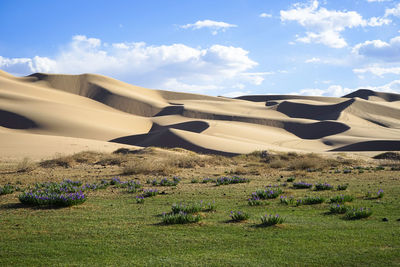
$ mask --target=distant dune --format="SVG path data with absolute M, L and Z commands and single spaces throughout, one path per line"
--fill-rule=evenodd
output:
M 400 95 L 361 89 L 340 98 L 285 95 L 266 95 L 244 96 L 234 99 L 148 89 L 131 85 L 106 77 L 92 74 L 70 75 L 36 73 L 26 77 L 16 77 L 0 70 L 0 157 L 19 156 L 44 157 L 58 153 L 67 153 L 90 149 L 110 151 L 120 147 L 128 147 L 132 148 L 152 146 L 165 147 L 180 147 L 199 152 L 231 155 L 262 150 L 322 152 L 333 151 L 377 151 L 400 150 Z

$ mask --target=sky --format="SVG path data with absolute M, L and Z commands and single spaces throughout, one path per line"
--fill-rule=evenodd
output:
M 93 73 L 104 75 L 132 84 L 149 88 L 231 97 L 253 94 L 291 94 L 333 96 L 341 96 L 361 88 L 390 92 L 400 93 L 400 1 L 390 0 L 278 0 L 148 0 L 144 1 L 62 0 L 0 0 L 0 69 L 18 76 L 24 76 L 36 72 L 72 74 Z

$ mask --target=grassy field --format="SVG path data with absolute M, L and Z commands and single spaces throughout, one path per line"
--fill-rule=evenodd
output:
M 86 153 L 35 163 L 27 160 L 19 162 L 1 162 L 0 167 L 0 186 L 10 184 L 21 189 L 10 194 L 0 195 L 0 266 L 131 266 L 188 265 L 270 266 L 294 265 L 299 266 L 400 266 L 400 173 L 392 162 L 383 168 L 376 168 L 382 161 L 365 162 L 346 159 L 342 157 L 326 159 L 313 155 L 281 154 L 276 156 L 256 154 L 229 158 L 214 156 L 198 155 L 184 151 L 147 149 L 139 154 L 112 154 Z M 142 192 L 127 193 L 127 189 L 111 185 L 104 189 L 86 191 L 87 200 L 83 204 L 64 208 L 27 206 L 20 203 L 17 197 L 33 183 L 50 181 L 59 182 L 68 179 L 92 183 L 103 179 L 110 181 L 115 176 L 124 181 L 139 180 L 145 189 L 156 188 L 162 194 L 144 199 L 144 204 L 137 204 L 135 197 Z M 171 206 L 175 203 L 201 202 L 215 202 L 216 211 L 199 213 L 202 221 L 191 224 L 166 225 L 162 223 L 163 213 L 171 212 Z M 259 206 L 247 205 L 253 191 L 276 185 L 284 192 L 280 195 L 302 200 L 307 196 L 321 196 L 326 198 L 325 203 L 312 205 L 287 205 L 280 203 L 280 197 L 261 201 Z M 343 214 L 329 214 L 329 198 L 341 194 L 350 195 L 355 199 L 347 206 L 371 208 L 371 217 L 357 220 L 345 220 Z M 214 182 L 202 183 L 202 179 L 236 175 L 246 178 L 251 182 L 217 186 Z M 292 184 L 297 182 L 318 183 L 326 182 L 334 186 L 334 190 L 295 189 Z M 286 219 L 284 223 L 268 227 L 260 227 L 260 217 L 265 214 L 278 214 Z M 154 186 L 145 182 L 149 179 L 167 177 L 171 180 L 174 175 L 182 179 L 176 186 Z M 231 211 L 240 211 L 251 215 L 247 221 L 231 222 L 229 215 Z M 343 191 L 337 191 L 336 186 L 345 184 L 349 187 Z M 374 198 L 381 188 L 384 193 L 383 198 Z M 295 177 L 294 181 L 287 182 L 288 177 Z

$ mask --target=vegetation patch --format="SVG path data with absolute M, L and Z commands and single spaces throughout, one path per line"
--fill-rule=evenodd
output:
M 146 198 L 153 197 L 159 194 L 159 191 L 156 189 L 144 189 L 141 195 L 142 197 Z
M 252 197 L 257 197 L 261 199 L 273 199 L 278 197 L 283 191 L 278 187 L 267 187 L 263 190 L 256 190 L 256 191 L 252 193 Z
M 216 182 L 216 186 L 225 185 L 233 184 L 244 183 L 248 183 L 250 179 L 238 177 L 231 177 L 233 178 L 227 177 L 219 177 L 221 178 L 217 178 Z
M 297 200 L 297 205 L 309 205 L 320 204 L 325 202 L 325 198 L 324 197 L 316 196 L 307 196 L 301 199 Z
M 11 184 L 7 184 L 2 187 L 0 187 L 0 195 L 12 194 L 13 193 L 15 189 L 14 186 L 10 185 Z
M 342 204 L 346 202 L 352 202 L 354 199 L 354 197 L 350 195 L 339 195 L 337 196 L 331 197 L 330 200 L 331 203 L 338 203 Z
M 304 182 L 296 182 L 298 183 L 293 183 L 293 188 L 298 189 L 308 189 L 313 187 L 313 184 Z
M 279 224 L 282 224 L 285 220 L 283 217 L 278 214 L 266 214 L 262 216 L 261 217 L 261 226 L 271 226 Z
M 361 208 L 352 208 L 347 211 L 345 215 L 345 219 L 350 220 L 356 220 L 369 217 L 373 214 L 372 213 L 371 209 L 363 207 L 359 207 Z
M 191 214 L 196 213 L 201 211 L 206 212 L 208 212 L 215 211 L 216 207 L 214 202 L 207 202 L 199 201 L 201 202 L 189 203 L 182 203 L 176 204 L 175 202 L 172 206 L 172 213 L 179 213 L 181 212 Z
M 164 213 L 162 216 L 162 223 L 165 224 L 169 225 L 172 224 L 182 224 L 195 223 L 200 221 L 201 220 L 201 216 L 199 215 L 188 214 L 183 212 L 178 212 L 180 213 Z
M 236 222 L 244 221 L 249 219 L 250 217 L 250 215 L 248 213 L 240 211 L 231 211 L 229 217 L 230 215 L 231 221 Z
M 152 184 L 154 186 L 177 186 L 181 180 L 181 178 L 175 176 L 171 179 L 173 180 L 169 180 L 168 178 L 163 178 L 159 181 L 156 179 L 151 180 L 147 180 L 146 184 Z
M 345 214 L 349 209 L 350 208 L 344 205 L 337 204 L 335 205 L 331 205 L 329 211 L 332 214 Z
M 332 190 L 334 188 L 333 185 L 326 183 L 316 183 L 315 186 L 315 190 L 317 191 Z
M 380 189 L 375 193 L 370 192 L 370 191 L 366 193 L 365 198 L 368 199 L 378 199 L 383 198 L 384 194 L 384 191 L 381 189 Z
M 343 191 L 347 189 L 348 188 L 348 184 L 344 184 L 340 185 L 337 185 L 337 190 L 339 191 Z

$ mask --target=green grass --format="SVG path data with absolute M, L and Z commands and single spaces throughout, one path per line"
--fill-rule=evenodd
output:
M 57 209 L 26 207 L 18 202 L 19 192 L 0 196 L 0 266 L 57 266 L 61 265 L 78 266 L 122 266 L 198 265 L 222 266 L 280 266 L 284 265 L 309 266 L 330 266 L 334 265 L 355 266 L 394 266 L 400 262 L 400 221 L 399 205 L 400 185 L 399 172 L 384 170 L 377 173 L 349 174 L 324 174 L 324 179 L 333 184 L 349 184 L 346 193 L 355 197 L 351 205 L 370 208 L 374 213 L 369 217 L 361 220 L 344 220 L 341 215 L 326 215 L 331 203 L 295 206 L 280 204 L 279 198 L 264 200 L 269 205 L 249 206 L 247 202 L 252 192 L 274 182 L 278 174 L 286 176 L 295 175 L 291 172 L 274 170 L 268 175 L 251 177 L 251 182 L 217 187 L 213 184 L 191 183 L 194 178 L 200 181 L 208 174 L 196 177 L 182 174 L 182 181 L 175 187 L 157 187 L 165 193 L 148 198 L 140 205 L 136 205 L 136 195 L 141 195 L 140 190 L 135 194 L 126 194 L 126 189 L 111 186 L 104 190 L 87 192 L 87 201 L 81 205 Z M 214 202 L 217 208 L 212 212 L 198 212 L 201 221 L 189 224 L 168 225 L 162 224 L 162 213 L 171 211 L 171 206 L 175 203 Z M 334 197 L 338 192 L 326 191 L 298 190 L 287 187 L 284 194 L 299 199 L 307 196 Z M 260 215 L 277 214 L 285 218 L 285 222 L 272 227 L 259 227 Z M 238 210 L 252 215 L 248 220 L 238 223 L 229 223 L 230 210 Z M 59 179 L 80 174 L 82 170 L 59 168 Z M 386 195 L 380 199 L 365 199 L 365 192 L 374 192 L 383 189 Z M 2 185 L 24 179 L 24 174 L 2 178 Z M 112 177 L 112 173 L 101 175 L 96 173 L 99 177 L 82 177 L 83 182 Z M 322 174 L 318 173 L 307 174 L 307 182 L 315 183 Z M 33 184 L 23 180 L 21 187 Z M 381 222 L 384 217 L 388 218 L 389 222 Z M 132 176 L 120 179 L 131 180 Z M 146 185 L 144 189 L 155 188 Z M 140 177 L 141 181 L 145 181 L 146 177 Z

